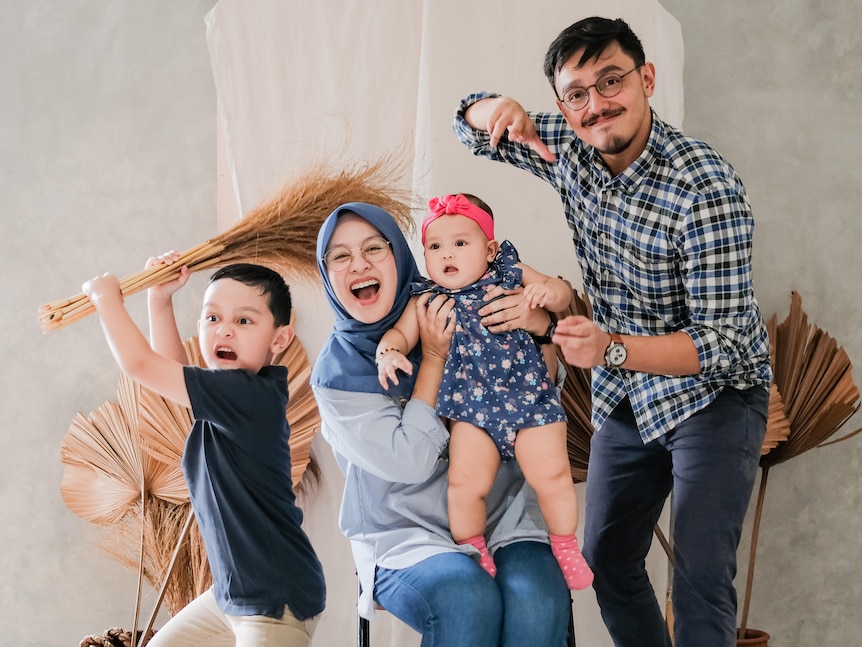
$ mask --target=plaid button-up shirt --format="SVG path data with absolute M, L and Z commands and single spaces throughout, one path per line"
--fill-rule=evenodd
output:
M 520 167 L 551 183 L 561 196 L 596 323 L 606 331 L 630 335 L 662 335 L 684 330 L 697 347 L 701 369 L 698 375 L 675 377 L 596 366 L 592 373 L 593 425 L 597 430 L 625 396 L 630 399 L 644 443 L 665 434 L 694 413 L 711 403 L 723 387 L 746 388 L 758 385 L 768 387 L 771 377 L 768 335 L 752 288 L 751 249 L 754 224 L 744 187 L 731 166 L 710 146 L 680 133 L 652 114 L 651 132 L 645 150 L 622 174 L 612 176 L 596 151 L 577 138 L 560 113 L 529 113 L 543 142 L 556 154 L 556 162 L 546 162 L 526 146 L 503 139 L 491 149 L 487 132 L 474 130 L 462 117 L 469 105 L 495 94 L 477 92 L 462 100 L 453 125 L 459 138 L 474 154 Z

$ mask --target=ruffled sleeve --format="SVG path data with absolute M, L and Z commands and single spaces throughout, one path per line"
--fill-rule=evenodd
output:
M 522 269 L 515 267 L 519 261 L 519 256 L 517 251 L 513 245 L 507 240 L 503 240 L 500 245 L 498 252 L 492 264 L 499 279 L 499 283 L 503 288 L 508 290 L 518 288 L 522 283 Z
M 430 279 L 424 277 L 420 280 L 411 282 L 409 287 L 411 296 L 414 296 L 428 292 L 434 292 L 439 291 L 438 286 Z

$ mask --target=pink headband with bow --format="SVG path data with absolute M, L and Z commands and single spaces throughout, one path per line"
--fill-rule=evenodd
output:
M 446 195 L 440 198 L 430 198 L 428 205 L 428 211 L 422 223 L 421 230 L 421 239 L 424 246 L 426 229 L 430 223 L 444 215 L 462 215 L 476 222 L 490 241 L 494 238 L 494 227 L 493 218 L 486 211 L 470 202 L 462 193 L 457 195 Z

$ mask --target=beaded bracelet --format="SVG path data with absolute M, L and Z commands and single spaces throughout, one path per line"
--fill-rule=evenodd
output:
M 382 359 L 385 354 L 391 351 L 398 351 L 400 352 L 398 348 L 391 347 L 387 347 L 377 352 L 375 359 L 375 365 L 379 365 L 379 363 Z

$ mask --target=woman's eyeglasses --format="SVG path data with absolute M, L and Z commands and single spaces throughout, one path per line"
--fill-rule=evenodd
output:
M 331 248 L 324 254 L 323 259 L 324 264 L 332 271 L 342 271 L 348 268 L 354 259 L 354 251 L 358 250 L 361 257 L 370 263 L 376 263 L 382 261 L 387 258 L 391 250 L 391 243 L 382 237 L 373 237 L 364 242 L 361 247 L 353 248 L 348 248 L 343 246 L 339 246 Z

